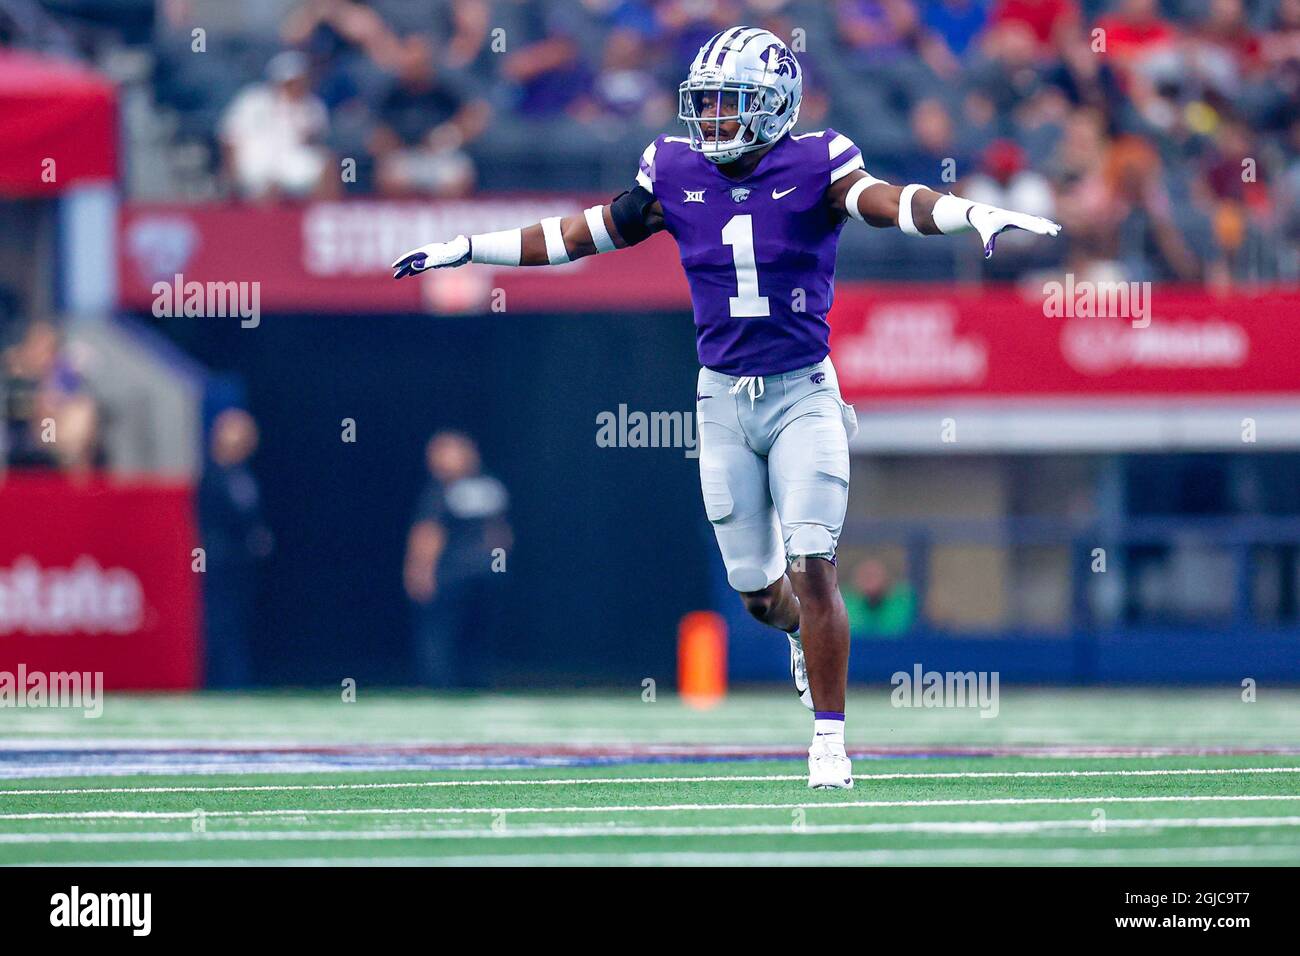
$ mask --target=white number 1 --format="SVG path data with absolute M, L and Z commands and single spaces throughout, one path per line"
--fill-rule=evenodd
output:
M 730 316 L 737 318 L 765 317 L 770 315 L 768 298 L 758 294 L 758 279 L 752 228 L 752 215 L 734 215 L 723 228 L 721 234 L 723 243 L 733 247 L 733 259 L 737 280 L 737 295 L 729 298 Z

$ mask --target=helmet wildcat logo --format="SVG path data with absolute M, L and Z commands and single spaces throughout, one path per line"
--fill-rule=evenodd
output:
M 762 57 L 768 67 L 775 75 L 788 77 L 793 80 L 798 74 L 799 70 L 797 61 L 791 52 L 782 44 L 772 44 L 765 49 Z

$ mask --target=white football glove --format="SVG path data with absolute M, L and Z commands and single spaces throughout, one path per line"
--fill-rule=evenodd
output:
M 996 237 L 1007 229 L 1022 229 L 1035 234 L 1056 237 L 1062 227 L 1057 223 L 1041 217 L 1007 210 L 981 203 L 973 203 L 968 211 L 967 218 L 977 231 L 984 243 L 984 255 L 986 259 L 992 256 Z
M 470 240 L 463 234 L 447 242 L 431 243 L 408 252 L 393 263 L 394 279 L 399 279 L 411 275 L 416 275 L 428 269 L 457 267 L 470 262 Z

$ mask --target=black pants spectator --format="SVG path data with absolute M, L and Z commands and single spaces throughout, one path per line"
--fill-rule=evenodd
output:
M 485 574 L 443 584 L 432 602 L 416 609 L 416 661 L 418 678 L 423 685 L 436 688 L 477 688 L 487 686 L 491 675 L 499 594 L 494 574 Z
M 253 619 L 255 588 L 255 566 L 250 563 L 210 565 L 204 577 L 204 606 L 206 653 L 206 687 L 213 689 L 236 689 L 248 686 L 251 679 L 250 648 L 250 631 Z

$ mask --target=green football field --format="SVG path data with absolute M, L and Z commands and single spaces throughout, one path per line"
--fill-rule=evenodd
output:
M 1248 704 L 1237 687 L 1189 690 L 1075 690 L 1003 688 L 996 717 L 975 710 L 894 708 L 886 688 L 858 688 L 851 694 L 848 740 L 857 780 L 851 791 L 808 791 L 803 758 L 811 723 L 788 690 L 735 693 L 715 710 L 692 710 L 666 694 L 645 702 L 639 686 L 626 692 L 455 696 L 365 692 L 346 704 L 336 689 L 248 695 L 110 696 L 100 719 L 86 719 L 79 711 L 0 709 L 0 864 L 490 864 L 1271 865 L 1300 863 L 1300 690 L 1263 688 Z

